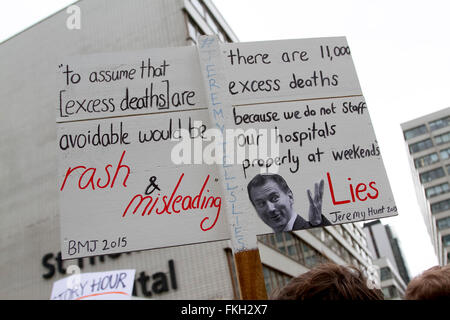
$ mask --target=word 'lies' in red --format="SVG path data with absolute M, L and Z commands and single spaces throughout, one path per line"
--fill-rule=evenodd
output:
M 348 203 L 352 202 L 363 201 L 369 200 L 367 198 L 374 199 L 378 198 L 379 192 L 375 186 L 376 184 L 375 180 L 368 183 L 368 187 L 365 183 L 358 183 L 355 188 L 351 182 L 348 187 L 349 189 L 351 199 L 340 200 L 338 201 L 336 200 L 332 182 L 331 177 L 329 172 L 327 172 L 327 177 L 332 201 L 334 205 L 339 205 Z M 351 181 L 351 178 L 348 178 L 348 181 Z

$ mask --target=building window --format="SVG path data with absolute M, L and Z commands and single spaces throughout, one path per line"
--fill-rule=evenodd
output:
M 302 240 L 293 234 L 288 232 L 283 232 L 279 233 L 275 233 L 263 235 L 258 236 L 258 240 L 267 245 L 287 256 L 297 261 L 308 268 L 311 268 L 318 264 L 328 261 L 321 253 Z
M 230 37 L 227 34 L 222 27 L 216 20 L 207 7 L 201 0 L 190 0 L 193 6 L 200 15 L 203 20 L 210 28 L 213 34 L 217 35 L 222 42 L 232 42 Z M 195 21 L 187 14 L 188 39 L 186 40 L 190 41 L 192 45 L 195 45 L 197 40 L 200 35 L 204 35 L 209 30 L 204 30 L 199 27 Z
M 444 236 L 443 235 L 442 240 L 444 247 L 450 246 L 450 234 Z
M 380 270 L 380 280 L 382 281 L 393 278 L 392 277 L 392 273 L 389 267 L 382 267 Z
M 268 295 L 270 296 L 273 291 L 280 288 L 284 287 L 292 278 L 291 276 L 269 267 L 265 265 L 263 265 L 263 271 L 265 284 Z
M 322 255 L 322 254 L 312 247 L 303 241 L 300 245 L 304 259 L 304 264 L 306 267 L 310 269 L 320 264 L 328 261 L 329 260 Z
M 416 143 L 409 145 L 410 154 L 422 151 L 430 148 L 433 147 L 433 143 L 431 139 L 429 137 L 428 139 L 420 141 Z
M 420 174 L 420 179 L 421 183 L 426 183 L 442 177 L 445 176 L 445 172 L 443 168 L 441 167 L 428 171 L 424 172 Z
M 323 228 L 314 228 L 309 230 L 309 232 L 315 236 L 318 239 L 322 242 L 325 242 L 325 233 Z
M 427 128 L 425 125 L 421 125 L 421 126 L 404 131 L 404 135 L 405 139 L 406 140 L 419 136 L 428 132 Z
M 309 230 L 313 235 L 321 241 L 329 248 L 349 264 L 352 264 L 353 260 L 352 259 L 353 257 L 351 253 L 335 239 L 333 235 L 323 228 L 315 228 Z M 350 234 L 339 225 L 334 227 L 339 227 L 342 234 L 348 233 L 347 234 L 349 241 L 352 241 Z
M 268 234 L 264 235 L 258 236 L 258 239 L 263 243 L 264 243 L 269 246 L 276 248 L 276 243 L 275 239 L 274 234 Z
M 436 145 L 438 145 L 446 143 L 450 141 L 450 132 L 448 132 L 434 137 Z
M 396 287 L 392 285 L 393 286 L 389 286 L 381 289 L 386 299 L 391 299 L 397 297 L 398 297 L 398 292 Z
M 443 230 L 449 228 L 450 228 L 450 216 L 444 218 L 436 220 L 438 230 Z
M 294 237 L 289 233 L 284 233 L 286 251 L 289 256 L 300 256 L 300 254 L 298 252 L 296 242 L 296 238 Z
M 445 211 L 450 209 L 450 199 L 448 199 L 432 204 L 431 205 L 431 212 L 434 214 Z
M 448 182 L 445 183 L 431 187 L 425 189 L 426 196 L 427 198 L 431 198 L 448 192 L 450 191 L 450 186 Z
M 444 149 L 440 151 L 440 156 L 442 160 L 446 160 L 450 158 L 450 148 L 446 148 L 448 149 Z
M 434 131 L 444 127 L 448 126 L 448 125 L 450 121 L 450 116 L 448 116 L 431 122 L 429 122 L 429 126 L 431 131 Z
M 416 159 L 415 158 L 414 163 L 416 168 L 419 168 L 430 165 L 439 161 L 439 158 L 437 153 L 432 153 Z
M 440 156 L 442 160 L 448 160 L 446 159 L 450 158 L 450 148 L 446 148 L 448 149 L 444 149 L 440 151 Z
M 341 250 L 341 246 L 337 240 L 328 232 L 325 229 L 325 242 L 324 240 L 325 245 L 338 255 L 341 256 L 342 256 Z
M 287 255 L 286 242 L 285 244 L 284 234 L 282 233 L 275 233 L 275 237 L 277 245 L 277 249 L 284 254 Z

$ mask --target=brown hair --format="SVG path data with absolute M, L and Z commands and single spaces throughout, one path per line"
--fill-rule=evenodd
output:
M 351 266 L 343 266 L 332 263 L 325 263 L 319 265 L 307 272 L 293 279 L 283 288 L 279 292 L 272 295 L 272 299 L 281 300 L 384 300 L 383 295 L 380 289 L 370 289 L 367 285 L 367 280 L 358 268 Z
M 411 280 L 407 287 L 405 294 L 405 300 L 431 300 L 450 299 L 450 264 L 442 267 L 438 266 L 435 266 L 425 271 Z

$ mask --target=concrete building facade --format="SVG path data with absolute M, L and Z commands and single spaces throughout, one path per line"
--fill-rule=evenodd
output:
M 84 273 L 120 269 L 136 269 L 134 294 L 139 297 L 159 299 L 233 299 L 239 296 L 232 254 L 229 241 L 223 241 L 71 260 L 61 260 L 60 246 L 58 200 L 56 180 L 56 159 L 55 86 L 54 71 L 61 57 L 103 52 L 129 51 L 142 49 L 194 45 L 200 34 L 217 34 L 222 41 L 239 41 L 211 1 L 189 0 L 83 0 L 75 3 L 81 11 L 81 29 L 67 29 L 68 12 L 62 10 L 0 44 L 0 214 L 2 218 L 0 237 L 1 256 L 0 263 L 0 299 L 49 299 L 53 281 L 66 277 L 67 266 L 74 264 L 79 266 Z M 286 283 L 293 277 L 325 261 L 355 265 L 367 273 L 372 266 L 372 259 L 362 227 L 357 223 L 309 230 L 260 236 L 258 243 L 268 292 Z M 155 285 L 155 274 L 169 274 L 169 260 L 174 266 L 176 281 L 165 286 Z
M 428 115 L 406 122 L 401 125 L 408 150 L 411 169 L 417 197 L 427 230 L 429 234 L 440 264 L 444 265 L 448 264 L 450 252 L 450 107 Z
M 373 259 L 373 263 L 380 269 L 380 282 L 381 288 L 386 299 L 398 300 L 403 298 L 406 288 L 406 287 L 410 280 L 409 273 L 401 251 L 399 243 L 397 238 L 389 225 L 383 225 L 380 220 L 376 220 L 364 224 L 364 230 L 366 234 L 369 248 L 372 253 Z

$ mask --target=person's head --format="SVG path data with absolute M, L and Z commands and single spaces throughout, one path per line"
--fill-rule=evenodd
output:
M 360 270 L 352 266 L 343 266 L 332 263 L 325 263 L 317 266 L 305 273 L 291 280 L 287 285 L 272 296 L 272 299 L 279 300 L 324 300 L 328 301 L 347 300 L 385 300 L 381 290 L 375 288 L 371 290 L 368 286 L 367 279 Z
M 405 292 L 405 300 L 433 300 L 450 299 L 450 264 L 442 267 L 438 266 L 435 266 L 425 271 L 411 280 Z
M 279 174 L 258 174 L 250 181 L 247 187 L 249 198 L 253 205 L 259 217 L 276 232 L 282 231 L 294 215 L 293 206 L 294 200 L 292 192 L 284 179 Z

